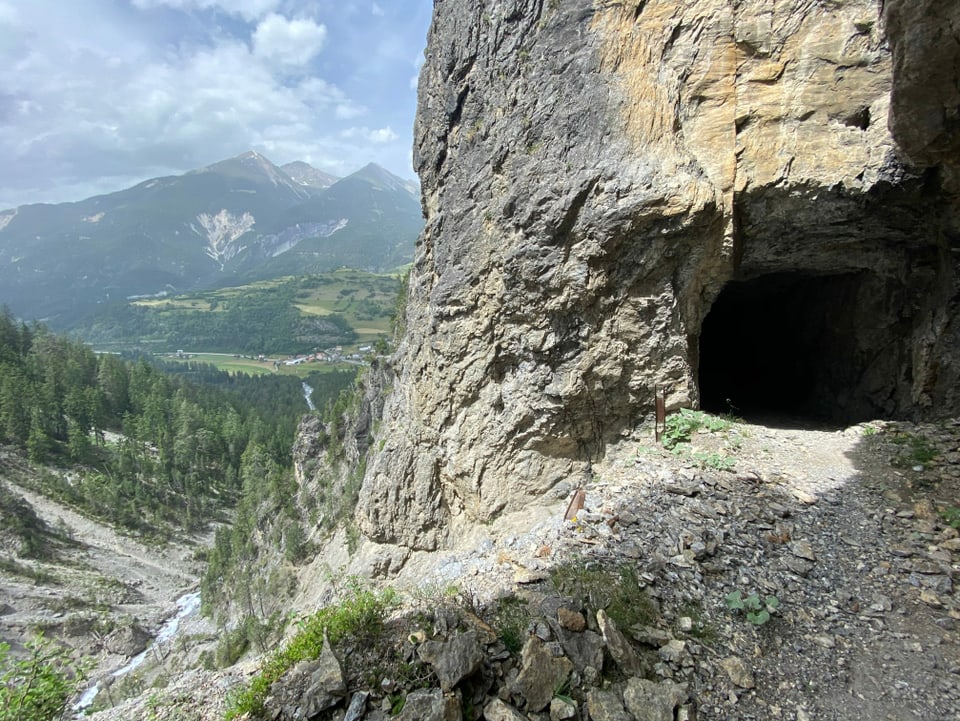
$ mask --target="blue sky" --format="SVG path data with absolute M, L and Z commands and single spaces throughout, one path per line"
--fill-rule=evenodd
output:
M 279 164 L 299 159 L 340 177 L 374 161 L 402 177 L 413 177 L 411 151 L 416 85 L 432 9 L 432 0 L 0 0 L 0 210 L 31 202 L 62 202 L 118 190 L 150 177 L 181 173 L 254 149 Z

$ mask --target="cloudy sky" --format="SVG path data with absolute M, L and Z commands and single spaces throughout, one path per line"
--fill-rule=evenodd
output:
M 433 1 L 429 0 L 0 0 L 0 210 L 31 202 L 61 202 L 122 189 L 150 177 L 181 173 L 254 149 L 279 164 L 299 159 L 342 177 L 372 161 L 403 177 L 414 177 L 410 162 L 417 73 L 422 60 Z

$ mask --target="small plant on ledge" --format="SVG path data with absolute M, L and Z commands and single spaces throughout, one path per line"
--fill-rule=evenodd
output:
M 742 611 L 749 622 L 757 626 L 765 625 L 770 620 L 772 614 L 778 609 L 780 602 L 776 596 L 771 595 L 761 598 L 756 592 L 744 598 L 740 590 L 735 590 L 728 595 L 725 601 L 727 608 L 733 611 Z
M 677 412 L 667 417 L 665 422 L 666 428 L 663 438 L 663 446 L 669 450 L 674 450 L 680 443 L 689 443 L 693 434 L 703 428 L 710 432 L 716 432 L 729 430 L 733 424 L 728 420 L 720 417 L 712 416 L 701 411 L 682 408 Z

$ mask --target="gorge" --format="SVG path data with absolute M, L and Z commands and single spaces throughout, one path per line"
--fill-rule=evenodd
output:
M 304 418 L 293 454 L 298 486 L 294 513 L 307 529 L 310 557 L 287 565 L 265 540 L 283 529 L 269 512 L 254 525 L 263 577 L 279 568 L 298 576 L 291 600 L 271 591 L 258 597 L 263 616 L 324 609 L 349 574 L 418 589 L 433 582 L 511 592 L 547 613 L 520 628 L 522 651 L 504 651 L 473 595 L 462 625 L 427 591 L 400 640 L 404 663 L 441 666 L 454 647 L 467 646 L 469 672 L 428 691 L 383 673 L 338 689 L 319 717 L 350 718 L 356 697 L 370 719 L 477 718 L 544 719 L 554 698 L 577 695 L 572 718 L 619 719 L 638 678 L 677 695 L 662 704 L 663 718 L 946 718 L 960 706 L 955 585 L 960 537 L 941 506 L 960 489 L 957 415 L 960 411 L 960 217 L 960 5 L 932 0 L 490 0 L 474 3 L 437 0 L 420 82 L 414 153 L 426 225 L 418 241 L 393 355 L 373 362 L 342 414 L 326 425 L 315 415 Z M 558 599 L 568 588 L 541 589 L 563 552 L 582 573 L 621 561 L 638 575 L 620 574 L 657 602 L 660 627 L 632 626 L 633 639 L 654 660 L 642 675 L 591 599 Z M 649 448 L 656 393 L 671 411 L 692 407 L 774 422 L 708 437 L 701 457 Z M 172 688 L 202 718 L 253 673 L 243 664 Z M 306 664 L 268 688 L 277 719 L 313 715 L 312 667 Z M 746 626 L 725 599 L 730 594 L 785 608 L 773 631 Z M 577 666 L 569 686 L 545 683 L 536 704 L 519 676 L 537 665 Z M 566 500 L 576 488 L 589 488 L 588 506 L 564 521 Z M 587 615 L 578 631 L 559 627 L 563 602 Z M 598 637 L 599 667 L 576 658 L 589 632 Z M 597 672 L 615 666 L 612 692 Z

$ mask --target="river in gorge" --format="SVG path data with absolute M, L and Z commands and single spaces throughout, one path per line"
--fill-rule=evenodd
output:
M 180 622 L 199 611 L 201 600 L 199 591 L 195 591 L 179 597 L 176 602 L 177 612 L 164 622 L 154 639 L 143 652 L 133 657 L 127 664 L 109 673 L 115 679 L 122 677 L 137 669 L 147 659 L 150 654 L 160 650 L 164 644 L 168 644 L 174 640 L 180 628 Z M 100 690 L 100 681 L 87 688 L 73 708 L 76 719 L 84 716 L 86 709 L 92 705 Z

